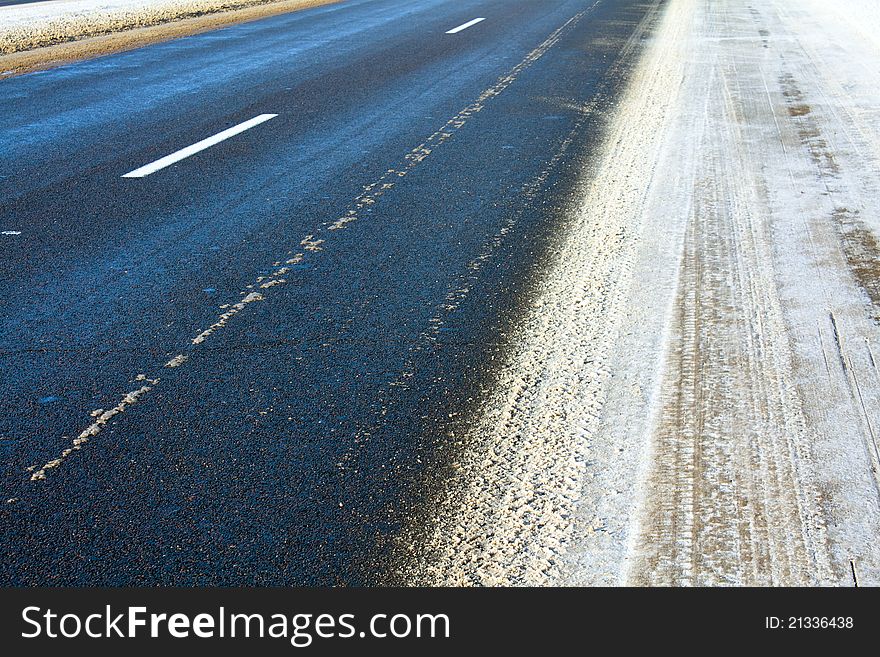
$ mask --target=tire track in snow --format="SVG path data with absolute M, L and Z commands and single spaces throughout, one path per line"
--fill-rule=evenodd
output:
M 874 419 L 879 381 L 871 348 L 878 336 L 871 306 L 871 278 L 877 257 L 862 233 L 856 260 L 839 223 L 857 223 L 842 207 L 870 207 L 878 181 L 853 138 L 872 132 L 864 114 L 852 113 L 849 94 L 835 93 L 838 81 L 821 73 L 803 42 L 829 57 L 839 57 L 834 22 L 821 23 L 813 6 L 794 17 L 786 3 L 771 2 L 757 8 L 742 0 L 729 0 L 711 5 L 695 4 L 695 54 L 691 59 L 689 97 L 707 97 L 706 133 L 695 140 L 698 173 L 681 183 L 692 185 L 693 211 L 689 213 L 675 310 L 659 396 L 660 411 L 653 429 L 651 457 L 626 582 L 655 585 L 845 585 L 876 580 L 880 558 L 876 545 L 878 506 Z

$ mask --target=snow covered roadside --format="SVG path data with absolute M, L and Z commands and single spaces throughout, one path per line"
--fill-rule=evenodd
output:
M 702 103 L 664 167 L 692 166 L 694 173 L 665 188 L 688 192 L 693 204 L 687 213 L 674 302 L 644 476 L 622 579 L 633 584 L 880 585 L 880 457 L 876 434 L 880 413 L 880 383 L 874 355 L 880 345 L 880 263 L 878 207 L 880 139 L 877 33 L 856 29 L 850 17 L 861 15 L 860 25 L 877 24 L 880 7 L 858 0 L 837 3 L 805 2 L 729 0 L 694 6 L 691 40 L 694 49 L 685 83 L 690 107 Z
M 193 33 L 242 21 L 337 1 L 333 0 L 53 0 L 45 2 L 0 7 L 0 71 L 17 73 L 55 63 L 93 56 Z
M 880 6 L 863 0 L 788 2 L 784 0 L 671 0 L 610 127 L 597 170 L 584 178 L 583 202 L 534 310 L 511 341 L 516 347 L 465 443 L 471 446 L 439 509 L 422 561 L 412 566 L 411 581 L 433 584 L 880 585 L 880 454 L 876 432 L 880 429 L 880 174 L 880 30 Z

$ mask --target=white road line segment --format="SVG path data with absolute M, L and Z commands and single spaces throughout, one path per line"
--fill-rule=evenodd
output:
M 482 21 L 487 20 L 483 17 L 479 17 L 472 20 L 450 30 L 445 33 L 448 34 L 455 34 L 468 28 Z
M 142 178 L 171 165 L 258 125 L 276 117 L 278 114 L 262 114 L 166 156 L 123 175 L 122 178 Z

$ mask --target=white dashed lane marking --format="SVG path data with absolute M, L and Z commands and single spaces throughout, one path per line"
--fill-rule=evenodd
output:
M 182 160 L 271 119 L 275 118 L 278 114 L 262 114 L 173 153 L 123 175 L 122 178 L 142 178 Z
M 467 22 L 446 32 L 446 34 L 455 34 L 464 30 L 472 26 L 485 20 L 484 16 Z

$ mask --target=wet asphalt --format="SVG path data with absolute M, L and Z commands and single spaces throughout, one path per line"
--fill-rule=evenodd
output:
M 18 585 L 354 585 L 382 583 L 397 533 L 407 523 L 430 525 L 430 495 L 454 440 L 490 384 L 511 332 L 551 257 L 629 65 L 620 48 L 654 3 L 623 0 L 463 0 L 352 0 L 0 81 L 0 521 L 2 525 L 0 583 Z M 123 174 L 265 112 L 279 116 L 144 178 L 122 178 Z M 70 453 L 74 440 L 100 416 L 142 386 L 150 388 Z M 444 32 L 476 17 L 487 19 L 452 36 Z M 221 319 L 253 293 L 263 297 Z M 351 215 L 357 219 L 331 231 L 332 222 Z M 178 368 L 164 365 L 177 355 L 187 356 Z M 565 25 L 537 57 L 531 54 Z M 192 339 L 219 322 L 202 342 Z

